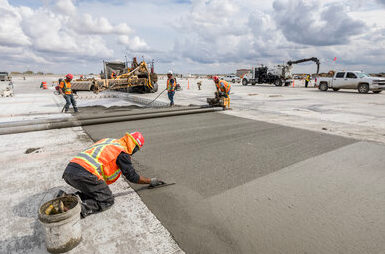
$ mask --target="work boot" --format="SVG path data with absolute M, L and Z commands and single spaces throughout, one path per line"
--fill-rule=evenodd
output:
M 74 112 L 76 113 L 80 113 L 79 112 L 78 108 L 74 108 Z

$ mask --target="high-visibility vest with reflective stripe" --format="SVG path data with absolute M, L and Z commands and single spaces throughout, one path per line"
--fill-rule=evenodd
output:
M 222 92 L 227 93 L 227 95 L 230 91 L 231 85 L 227 82 L 225 80 L 221 80 L 217 83 L 216 84 L 216 85 L 219 91 L 220 90 Z
M 176 79 L 172 78 L 173 79 L 168 79 L 167 82 L 167 90 L 170 91 L 175 91 L 176 85 Z M 172 85 L 170 81 L 170 80 L 174 80 L 174 82 Z
M 78 164 L 90 172 L 98 177 L 98 179 L 103 180 L 108 184 L 115 182 L 121 175 L 121 171 L 116 163 L 116 159 L 121 152 L 127 152 L 127 148 L 123 146 L 115 139 L 102 139 L 91 146 L 76 156 L 70 161 Z
M 64 81 L 61 82 L 60 86 L 65 94 L 72 94 L 71 83 L 64 80 Z

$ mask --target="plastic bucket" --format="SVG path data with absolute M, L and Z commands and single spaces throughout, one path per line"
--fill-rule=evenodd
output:
M 51 253 L 63 253 L 68 251 L 74 248 L 80 243 L 82 238 L 81 233 L 80 215 L 81 207 L 79 201 L 77 197 L 72 195 L 58 198 L 47 202 L 42 205 L 39 210 L 39 220 L 44 228 L 45 234 L 45 239 L 47 251 Z M 45 212 L 50 205 L 54 204 L 58 201 L 62 201 L 65 207 L 70 210 L 57 214 L 51 215 L 47 215 Z

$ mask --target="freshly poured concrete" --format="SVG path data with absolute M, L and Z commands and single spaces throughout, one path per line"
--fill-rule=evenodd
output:
M 377 253 L 385 249 L 385 218 L 382 213 L 385 209 L 385 146 L 373 143 L 361 142 L 336 136 L 244 119 L 216 113 L 128 122 L 85 127 L 86 132 L 95 140 L 106 137 L 120 137 L 126 131 L 141 130 L 145 137 L 145 147 L 135 155 L 136 166 L 139 173 L 149 177 L 158 177 L 168 182 L 176 181 L 176 185 L 154 190 L 138 191 L 141 198 L 162 223 L 172 234 L 181 247 L 188 253 Z

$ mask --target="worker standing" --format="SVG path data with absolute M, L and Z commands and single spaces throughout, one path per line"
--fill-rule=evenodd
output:
M 155 178 L 146 178 L 137 174 L 132 164 L 131 159 L 132 155 L 141 149 L 144 143 L 144 137 L 139 131 L 132 133 L 126 133 L 121 139 L 112 139 L 108 138 L 100 140 L 80 153 L 69 162 L 63 174 L 63 179 L 70 185 L 80 191 L 76 193 L 82 201 L 81 206 L 81 217 L 83 218 L 91 214 L 97 213 L 109 209 L 114 203 L 114 197 L 108 185 L 113 183 L 123 174 L 126 179 L 131 182 L 141 184 L 149 184 L 154 187 L 165 183 Z M 61 191 L 59 195 L 65 193 Z
M 230 109 L 230 100 L 229 93 L 230 95 L 231 86 L 229 83 L 224 80 L 220 80 L 217 76 L 214 76 L 213 79 L 216 86 L 217 92 L 220 98 L 221 97 L 222 97 L 224 101 L 224 109 Z
M 198 90 L 201 90 L 202 82 L 200 81 L 197 82 Z
M 168 79 L 167 80 L 167 85 L 168 97 L 170 101 L 170 107 L 174 106 L 174 98 L 176 87 L 176 81 L 171 70 L 167 74 Z
M 67 74 L 64 80 L 60 82 L 59 87 L 59 93 L 65 97 L 66 103 L 64 109 L 65 107 L 65 112 L 68 112 L 70 104 L 71 106 L 71 102 L 73 107 L 75 112 L 78 112 L 78 108 L 77 108 L 75 99 L 72 92 L 71 86 L 71 82 L 73 78 L 73 75 L 71 74 Z
M 305 79 L 305 87 L 307 88 L 310 81 L 310 75 L 307 75 Z

